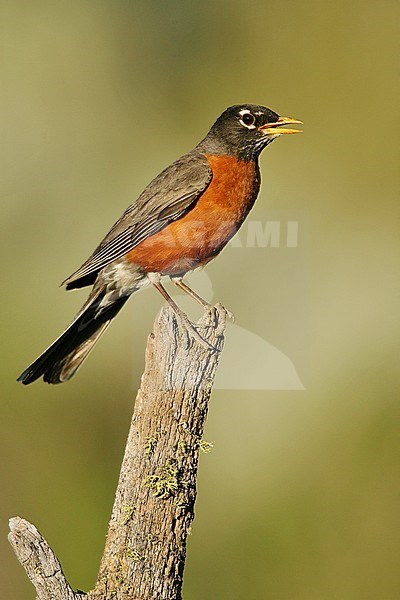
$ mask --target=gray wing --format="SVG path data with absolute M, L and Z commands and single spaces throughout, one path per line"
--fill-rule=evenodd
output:
M 195 204 L 202 193 L 208 186 L 212 178 L 212 172 L 206 157 L 202 154 L 191 151 L 176 161 L 157 176 L 146 188 L 134 204 L 128 207 L 122 216 L 114 225 L 95 251 L 81 267 L 62 283 L 68 286 L 76 281 L 96 273 L 111 262 L 125 255 L 148 237 L 160 231 L 173 221 L 182 217 Z

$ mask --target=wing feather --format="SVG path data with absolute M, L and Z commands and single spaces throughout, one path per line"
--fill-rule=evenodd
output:
M 122 216 L 115 224 L 86 262 L 62 283 L 69 285 L 83 278 L 96 273 L 110 263 L 126 254 L 147 238 L 162 230 L 171 222 L 182 217 L 197 201 L 199 197 L 208 186 L 212 178 L 212 172 L 206 157 L 202 154 L 193 151 L 183 156 L 168 167 L 149 184 L 135 203 L 128 207 Z

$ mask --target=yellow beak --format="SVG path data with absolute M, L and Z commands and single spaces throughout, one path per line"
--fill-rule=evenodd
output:
M 303 122 L 299 120 L 293 118 L 287 117 L 279 117 L 276 122 L 268 123 L 258 128 L 265 135 L 271 135 L 277 136 L 283 134 L 289 134 L 298 133 L 302 131 L 295 129 L 291 129 L 281 128 L 282 125 L 293 124 L 303 124 Z

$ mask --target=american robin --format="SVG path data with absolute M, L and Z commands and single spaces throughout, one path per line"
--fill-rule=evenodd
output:
M 69 327 L 19 376 L 18 381 L 28 384 L 41 377 L 48 383 L 61 383 L 71 378 L 132 293 L 150 284 L 154 285 L 184 321 L 195 338 L 201 342 L 201 338 L 182 311 L 176 305 L 160 281 L 163 276 L 169 276 L 177 286 L 190 295 L 204 307 L 209 308 L 208 304 L 182 281 L 184 275 L 198 267 L 204 266 L 219 253 L 240 227 L 256 200 L 260 186 L 259 155 L 266 146 L 280 135 L 299 131 L 280 127 L 289 124 L 302 124 L 297 119 L 282 117 L 264 106 L 245 104 L 230 107 L 218 118 L 204 139 L 192 150 L 174 162 L 157 176 L 115 224 L 90 257 L 81 267 L 63 282 L 68 290 L 93 285 L 88 299 Z

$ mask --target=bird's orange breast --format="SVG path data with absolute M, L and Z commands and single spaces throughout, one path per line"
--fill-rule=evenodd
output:
M 217 255 L 240 227 L 254 203 L 258 193 L 260 184 L 259 168 L 256 162 L 240 161 L 233 157 L 208 155 L 207 158 L 213 173 L 212 181 L 192 209 L 181 218 L 171 223 L 158 233 L 147 238 L 125 256 L 127 260 L 141 266 L 145 271 L 173 275 L 181 275 L 197 266 L 203 265 Z

